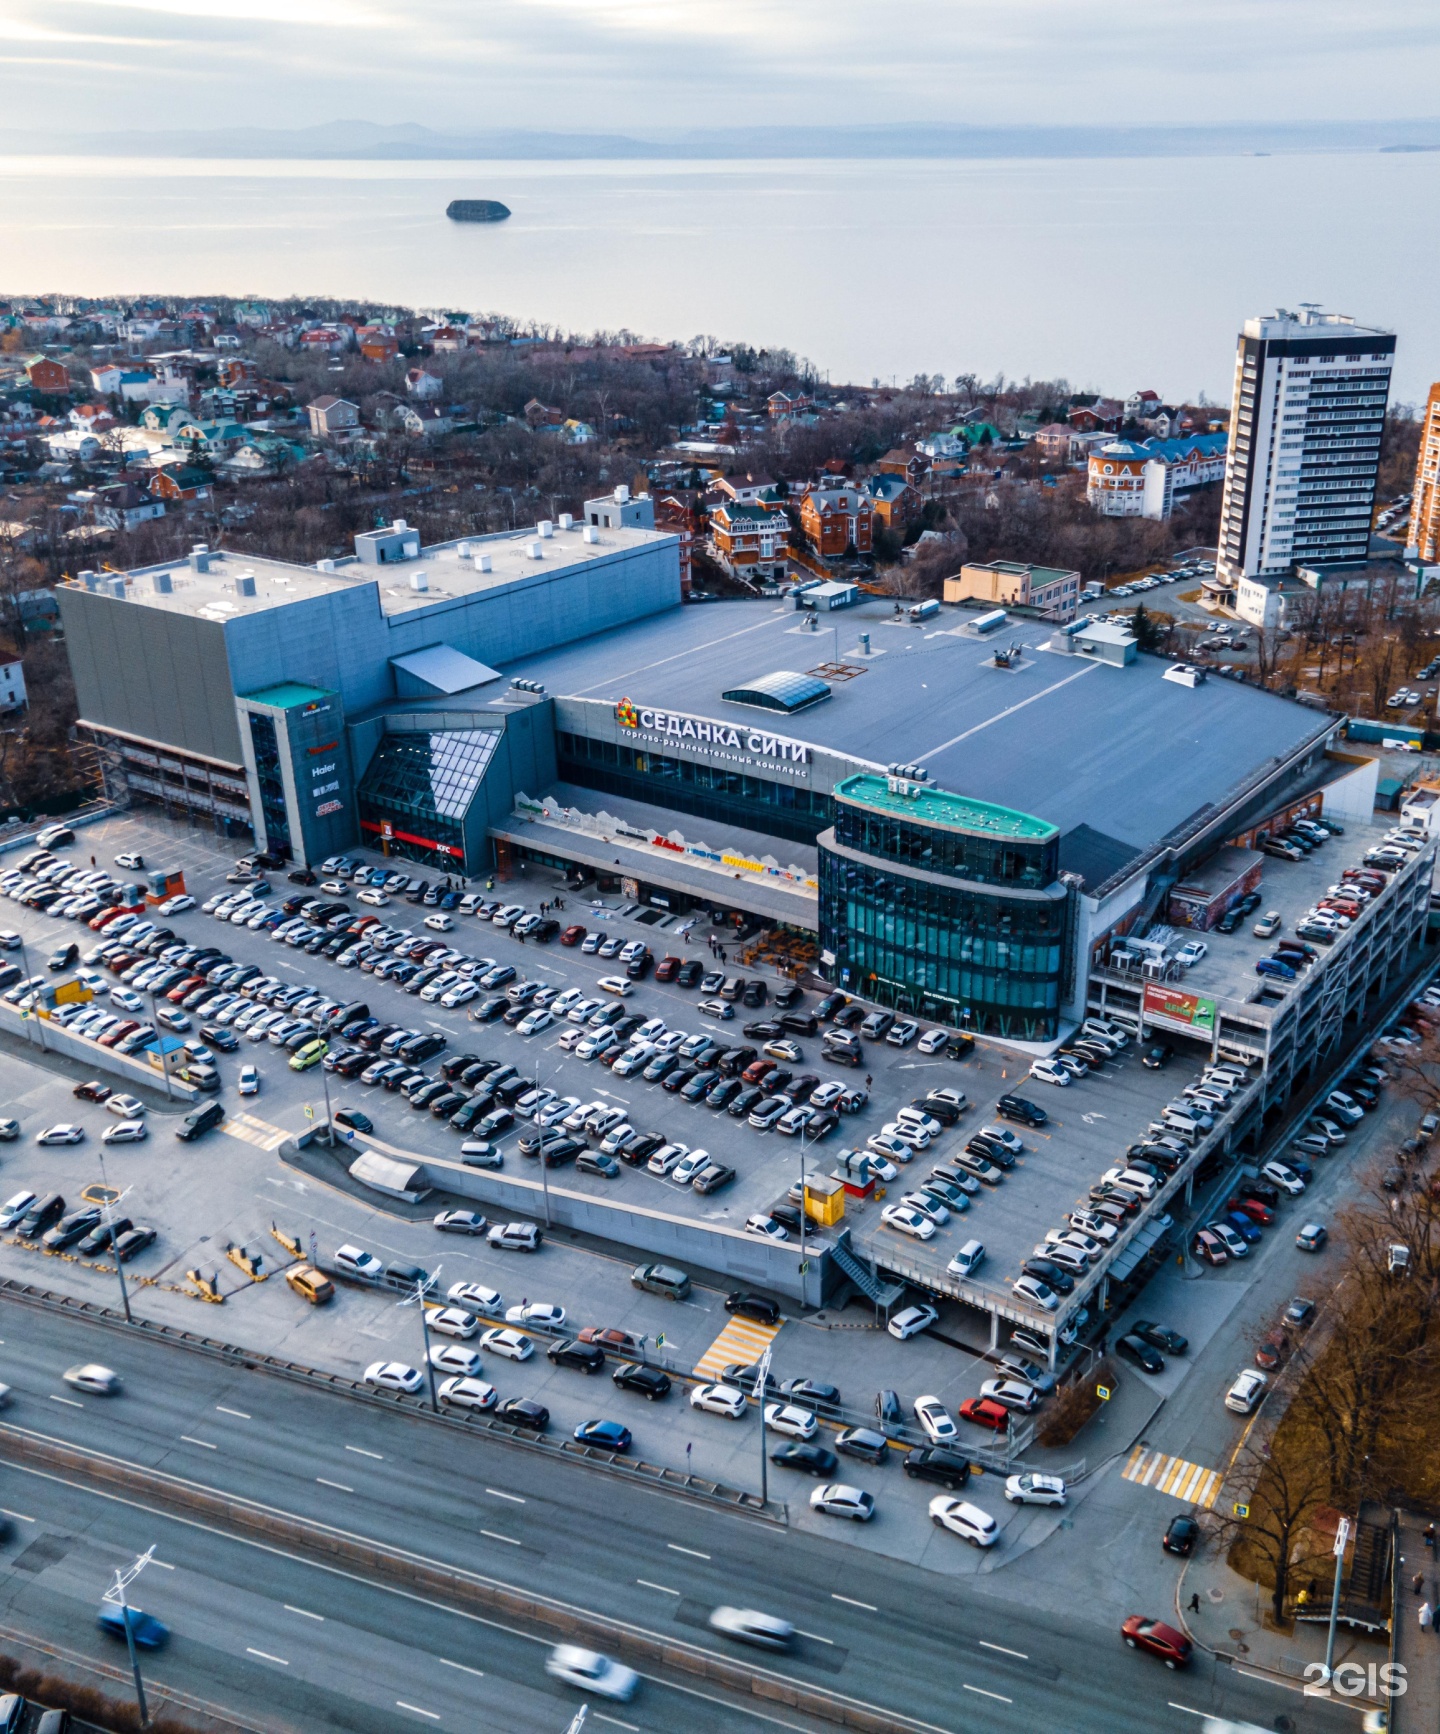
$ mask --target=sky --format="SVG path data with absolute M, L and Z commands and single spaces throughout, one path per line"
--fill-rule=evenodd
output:
M 245 124 L 286 128 L 347 119 L 421 123 L 444 130 L 636 131 L 697 126 L 886 124 L 904 122 L 1184 125 L 1431 117 L 1440 111 L 1440 7 L 1424 0 L 1014 0 L 572 0 L 0 0 L 0 127 L 45 130 L 165 130 Z

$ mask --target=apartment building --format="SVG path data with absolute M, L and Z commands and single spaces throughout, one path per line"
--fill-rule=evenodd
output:
M 1428 565 L 1440 561 L 1440 382 L 1431 387 L 1422 424 L 1420 445 L 1413 489 L 1407 553 Z

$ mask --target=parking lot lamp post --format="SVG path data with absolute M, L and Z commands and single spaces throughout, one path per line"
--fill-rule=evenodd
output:
M 432 1411 L 438 1413 L 438 1401 L 433 1365 L 430 1352 L 431 1348 L 425 1306 L 428 1293 L 432 1287 L 437 1286 L 441 1266 L 424 1281 L 417 1281 L 413 1293 L 397 1304 L 401 1306 L 417 1305 L 421 1325 L 425 1367 Z
M 322 1055 L 318 1068 L 320 1071 L 325 1104 L 325 1133 L 327 1146 L 333 1146 L 334 1140 L 331 1104 L 328 1091 L 328 1080 Z
M 113 1195 L 108 1185 L 102 1152 L 99 1158 L 99 1163 L 104 1193 L 102 1208 L 106 1226 L 111 1232 L 109 1249 L 114 1259 L 121 1292 L 123 1310 L 127 1324 L 133 1323 L 127 1285 L 123 1270 L 123 1264 L 115 1249 L 115 1237 L 113 1231 L 113 1205 L 122 1201 L 130 1189 Z
M 154 1556 L 154 1545 L 125 1570 L 116 1567 L 114 1583 L 102 1598 L 105 1602 L 120 1607 L 137 1697 L 141 1729 L 149 1727 L 149 1716 L 125 1593 L 127 1585 L 136 1578 Z
M 762 1510 L 768 1505 L 768 1460 L 766 1452 L 765 1395 L 770 1369 L 773 1345 L 767 1345 L 757 1369 L 756 1391 L 760 1425 L 760 1457 Z
M 173 1095 L 168 1066 L 168 1057 L 165 1047 L 165 1031 L 158 1018 L 154 990 L 148 992 L 151 1009 L 151 1021 L 157 1032 L 167 1099 L 173 1099 Z
M 28 1025 L 33 1020 L 37 1027 L 37 1034 L 40 1047 L 44 1050 L 43 1026 L 39 1018 L 37 1009 L 32 1005 L 30 1010 L 21 1013 L 27 1025 L 27 1041 L 29 1037 Z M 30 973 L 26 948 L 22 937 L 19 943 L 19 947 L 24 980 L 29 980 Z M 40 990 L 34 990 L 35 995 Z

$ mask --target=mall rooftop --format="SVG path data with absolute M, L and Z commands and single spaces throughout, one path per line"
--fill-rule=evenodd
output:
M 898 617 L 893 603 L 876 600 L 827 616 L 818 631 L 790 606 L 768 600 L 674 609 L 539 655 L 500 665 L 506 674 L 540 680 L 551 695 L 657 707 L 753 730 L 757 710 L 722 697 L 779 670 L 812 674 L 829 685 L 831 696 L 791 718 L 771 718 L 787 736 L 850 758 L 883 775 L 896 762 L 925 770 L 936 787 L 1030 816 L 1065 833 L 1083 825 L 1098 833 L 1115 864 L 1162 841 L 1179 843 L 1253 779 L 1261 779 L 1333 731 L 1333 722 L 1302 706 L 1253 686 L 1214 677 L 1193 688 L 1165 680 L 1168 661 L 1147 655 L 1120 667 L 1051 651 L 1049 626 L 1019 618 L 988 640 L 973 634 L 974 611 L 948 606 L 919 625 Z M 996 638 L 1024 645 L 1011 667 L 995 666 Z

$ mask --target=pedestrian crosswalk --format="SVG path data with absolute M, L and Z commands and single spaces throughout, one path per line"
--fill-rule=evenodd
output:
M 731 1319 L 693 1369 L 696 1377 L 712 1379 L 718 1378 L 724 1366 L 731 1363 L 753 1364 L 758 1361 L 780 1329 L 779 1325 L 771 1326 L 737 1316 Z
M 1212 1508 L 1223 1481 L 1222 1472 L 1136 1445 L 1122 1473 L 1123 1478 L 1171 1495 L 1184 1502 L 1206 1509 Z
M 221 1123 L 221 1130 L 231 1136 L 266 1151 L 273 1151 L 292 1134 L 250 1114 L 239 1112 Z

